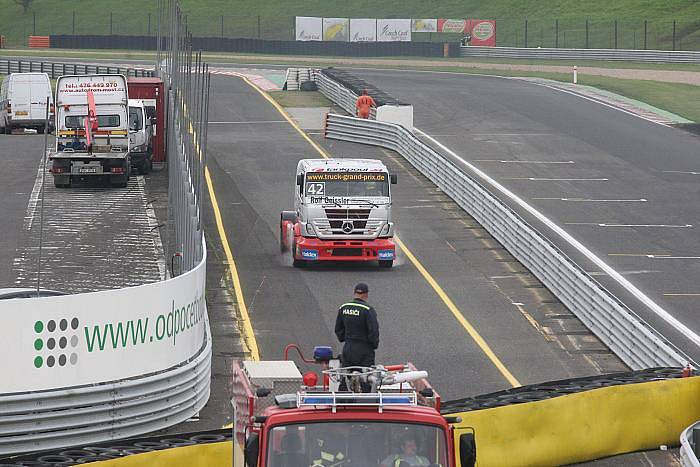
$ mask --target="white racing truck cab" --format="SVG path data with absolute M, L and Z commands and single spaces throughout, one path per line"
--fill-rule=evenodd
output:
M 131 171 L 129 144 L 128 91 L 124 75 L 106 74 L 104 75 L 70 75 L 62 76 L 57 80 L 56 99 L 56 151 L 49 156 L 55 187 L 70 187 L 73 181 L 88 178 L 101 177 L 114 186 L 126 187 Z
M 148 173 L 152 168 L 152 142 L 153 128 L 151 120 L 148 116 L 145 101 L 140 99 L 129 99 L 129 145 L 132 168 L 138 169 L 140 173 Z
M 296 184 L 294 192 L 294 211 L 282 211 L 280 222 L 280 245 L 282 253 L 290 253 L 295 268 L 303 266 L 308 262 L 323 261 L 378 261 L 379 267 L 391 267 L 395 258 L 394 227 L 391 215 L 391 194 L 390 185 L 396 183 L 396 175 L 390 175 L 387 168 L 381 161 L 368 159 L 304 159 L 299 161 L 296 173 Z

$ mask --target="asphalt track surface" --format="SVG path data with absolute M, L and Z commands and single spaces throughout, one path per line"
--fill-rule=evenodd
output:
M 337 307 L 351 296 L 352 286 L 361 280 L 370 284 L 370 301 L 378 310 L 382 338 L 376 361 L 385 363 L 410 360 L 429 371 L 432 382 L 446 399 L 508 388 L 510 384 L 445 306 L 444 302 L 401 251 L 394 269 L 384 271 L 373 264 L 327 264 L 299 270 L 291 267 L 289 259 L 279 254 L 278 233 L 279 212 L 291 207 L 295 168 L 299 159 L 320 157 L 268 101 L 237 77 L 213 77 L 212 82 L 208 152 L 208 164 L 225 227 L 239 273 L 244 297 L 263 359 L 279 359 L 286 343 L 300 343 L 308 350 L 314 345 L 331 345 L 340 350 L 333 331 Z M 394 212 L 400 237 L 520 383 L 525 384 L 622 368 L 600 345 L 590 351 L 604 363 L 594 362 L 583 348 L 569 352 L 554 339 L 548 339 L 528 314 L 521 311 L 511 293 L 536 294 L 551 307 L 558 306 L 541 286 L 508 286 L 500 287 L 492 277 L 516 278 L 527 271 L 514 271 L 512 258 L 499 260 L 491 255 L 500 247 L 486 244 L 459 208 L 396 156 L 374 148 L 342 143 L 321 141 L 335 157 L 373 157 L 383 159 L 401 178 L 394 192 Z
M 414 105 L 416 126 L 484 171 L 548 217 L 591 250 L 660 306 L 700 335 L 700 319 L 697 314 L 700 296 L 697 278 L 700 271 L 700 208 L 698 196 L 700 138 L 689 133 L 657 124 L 583 98 L 520 80 L 458 74 L 357 70 L 353 73 L 403 101 Z M 671 326 L 649 307 L 528 215 L 522 214 L 626 304 L 695 360 L 700 362 L 700 348 Z

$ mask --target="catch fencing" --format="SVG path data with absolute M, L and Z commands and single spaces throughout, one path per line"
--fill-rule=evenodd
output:
M 161 4 L 162 15 L 170 20 L 159 24 L 164 46 L 158 53 L 158 71 L 164 77 L 168 94 L 166 115 L 169 189 L 168 217 L 165 224 L 169 258 L 169 279 L 159 282 L 128 288 L 65 296 L 5 301 L 0 314 L 0 352 L 8 357 L 0 384 L 0 455 L 89 444 L 135 436 L 166 428 L 191 418 L 203 408 L 210 396 L 212 343 L 205 298 L 207 252 L 202 227 L 202 198 L 203 172 L 206 159 L 206 127 L 209 91 L 208 67 L 193 53 L 183 14 L 174 0 Z M 65 63 L 60 72 L 123 72 L 127 69 Z

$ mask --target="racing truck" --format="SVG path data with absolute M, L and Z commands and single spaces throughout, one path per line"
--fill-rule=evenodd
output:
M 338 360 L 333 358 L 331 347 L 314 347 L 313 362 L 321 366 L 321 376 L 312 370 L 302 375 L 295 362 L 290 360 L 234 362 L 232 404 L 234 408 L 233 437 L 234 442 L 233 463 L 234 467 L 342 467 L 407 467 L 413 465 L 437 467 L 473 467 L 476 461 L 476 446 L 473 429 L 455 426 L 461 422 L 460 417 L 440 415 L 440 398 L 427 381 L 427 372 L 418 370 L 410 363 L 396 365 L 365 367 L 340 367 Z
M 128 94 L 125 76 L 116 74 L 104 74 L 100 75 L 66 75 L 58 78 L 56 89 L 56 140 L 55 151 L 48 155 L 55 186 L 59 188 L 71 187 L 72 182 L 100 177 L 113 186 L 126 188 L 131 170 L 129 143 Z
M 396 183 L 396 175 L 390 174 L 387 168 L 381 161 L 368 159 L 301 159 L 297 167 L 294 194 L 294 211 L 282 211 L 280 218 L 280 247 L 282 254 L 290 254 L 294 267 L 302 267 L 310 262 L 323 261 L 377 261 L 380 267 L 392 267 L 395 258 L 394 227 L 391 216 L 391 185 Z

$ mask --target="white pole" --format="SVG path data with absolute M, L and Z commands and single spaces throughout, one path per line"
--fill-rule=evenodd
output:
M 577 66 L 574 65 L 573 70 L 573 84 L 577 84 Z

